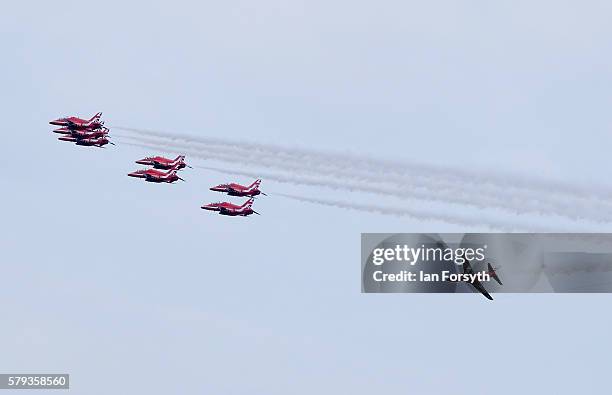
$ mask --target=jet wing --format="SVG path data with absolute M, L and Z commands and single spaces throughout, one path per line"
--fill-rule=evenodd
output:
M 477 280 L 476 279 L 473 283 L 467 282 L 470 284 L 479 292 L 489 300 L 493 300 L 492 296 L 489 294 L 482 284 Z M 469 274 L 473 274 L 473 270 L 470 264 L 469 265 L 469 260 L 465 259 L 465 261 L 463 264 L 463 269 L 464 273 Z
M 489 300 L 493 300 L 492 296 L 490 295 L 481 283 L 477 280 L 476 280 L 472 283 L 470 283 L 473 287 Z

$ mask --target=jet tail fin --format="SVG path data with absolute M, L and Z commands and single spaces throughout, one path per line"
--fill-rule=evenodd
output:
M 252 184 L 248 186 L 247 191 L 252 191 L 258 188 L 261 183 L 261 179 L 256 179 Z
M 102 115 L 102 112 L 99 112 L 97 113 L 89 120 L 90 122 L 95 121 L 99 121 Z
M 244 208 L 251 207 L 254 201 L 254 198 L 251 198 L 247 200 L 241 207 L 242 208 Z
M 491 276 L 499 285 L 503 285 L 497 274 L 495 270 L 489 262 L 488 264 L 488 272 Z

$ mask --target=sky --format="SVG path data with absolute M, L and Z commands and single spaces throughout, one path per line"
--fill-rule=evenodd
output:
M 612 323 L 605 313 L 611 299 L 608 295 L 498 294 L 493 304 L 475 295 L 360 294 L 360 234 L 366 232 L 475 232 L 486 228 L 322 206 L 283 198 L 279 193 L 342 199 L 362 204 L 431 205 L 372 194 L 279 183 L 263 178 L 262 189 L 271 195 L 255 202 L 261 217 L 227 218 L 200 210 L 201 204 L 222 199 L 207 188 L 225 181 L 247 182 L 251 180 L 197 168 L 184 171 L 185 184 L 153 185 L 125 176 L 139 166 L 132 162 L 154 152 L 127 144 L 118 128 L 111 131 L 118 146 L 91 150 L 58 141 L 47 122 L 63 115 L 91 115 L 101 110 L 108 125 L 148 129 L 434 166 L 479 175 L 493 174 L 511 180 L 544 180 L 590 191 L 612 188 L 608 178 L 612 96 L 610 3 L 602 1 L 430 1 L 258 1 L 140 2 L 11 2 L 0 15 L 0 71 L 4 183 L 0 201 L 3 324 L 0 328 L 0 372 L 70 373 L 72 394 L 353 393 L 485 394 L 606 392 L 610 345 L 608 338 Z M 191 164 L 243 169 L 243 165 L 191 157 Z M 478 218 L 479 210 L 445 205 L 458 213 Z M 537 218 L 539 225 L 560 226 L 558 218 Z M 597 230 L 609 231 L 609 222 L 597 223 Z

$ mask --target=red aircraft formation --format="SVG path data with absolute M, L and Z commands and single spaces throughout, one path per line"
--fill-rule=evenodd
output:
M 235 216 L 247 216 L 254 213 L 259 215 L 259 213 L 253 210 L 252 207 L 254 197 L 260 194 L 264 195 L 266 194 L 258 190 L 262 180 L 258 179 L 248 186 L 244 186 L 236 183 L 222 184 L 210 188 L 211 191 L 224 192 L 231 196 L 250 197 L 244 204 L 238 205 L 227 202 L 210 203 L 202 206 L 201 209 L 218 212 L 220 215 Z
M 77 145 L 102 147 L 107 144 L 113 144 L 109 139 L 109 129 L 104 127 L 104 123 L 101 119 L 102 112 L 99 112 L 88 120 L 82 119 L 74 116 L 70 117 L 61 118 L 48 122 L 52 125 L 60 126 L 61 127 L 52 131 L 62 135 L 58 140 L 73 142 Z
M 136 163 L 151 166 L 153 168 L 139 170 L 129 173 L 127 176 L 146 179 L 144 181 L 159 183 L 172 183 L 178 180 L 185 180 L 177 175 L 177 171 L 186 167 L 190 167 L 184 161 L 186 156 L 180 155 L 173 160 L 159 156 L 152 157 L 148 157 L 136 161 Z M 167 170 L 165 172 L 161 170 Z
M 73 142 L 77 145 L 102 147 L 107 144 L 113 144 L 109 139 L 109 130 L 101 119 L 103 113 L 99 112 L 89 119 L 83 119 L 73 116 L 58 119 L 48 122 L 52 125 L 61 126 L 52 132 L 63 135 L 58 140 Z M 217 212 L 221 215 L 232 216 L 247 216 L 258 213 L 252 209 L 254 198 L 259 195 L 267 195 L 259 190 L 261 180 L 259 179 L 247 186 L 234 183 L 222 184 L 209 188 L 213 191 L 225 193 L 230 196 L 249 197 L 249 199 L 241 205 L 225 202 L 212 203 L 201 206 L 202 209 Z M 178 180 L 186 181 L 177 175 L 178 171 L 190 166 L 186 164 L 184 155 L 180 155 L 173 159 L 157 156 L 147 157 L 136 161 L 137 164 L 150 166 L 150 168 L 137 170 L 127 174 L 131 177 L 141 178 L 148 182 L 159 183 L 173 183 Z

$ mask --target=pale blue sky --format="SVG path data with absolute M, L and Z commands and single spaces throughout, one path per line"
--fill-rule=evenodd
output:
M 270 196 L 257 202 L 261 218 L 224 218 L 198 209 L 203 202 L 219 200 L 207 187 L 232 178 L 196 169 L 184 172 L 187 183 L 172 186 L 147 184 L 124 176 L 147 151 L 123 145 L 100 151 L 58 142 L 46 122 L 61 115 L 104 113 L 106 123 L 363 154 L 373 157 L 437 164 L 465 170 L 544 177 L 579 184 L 609 186 L 612 87 L 611 3 L 603 1 L 437 1 L 427 2 L 385 1 L 233 1 L 231 2 L 14 2 L 4 6 L 0 21 L 0 67 L 4 186 L 1 201 L 3 225 L 0 235 L 3 313 L 0 372 L 69 372 L 73 393 L 214 394 L 412 393 L 427 394 L 606 393 L 611 344 L 608 295 L 499 295 L 493 304 L 473 295 L 360 295 L 360 232 L 463 232 L 477 229 L 314 206 Z M 263 187 L 272 192 L 335 195 L 328 191 L 264 182 Z M 360 202 L 378 203 L 377 196 L 359 195 Z

